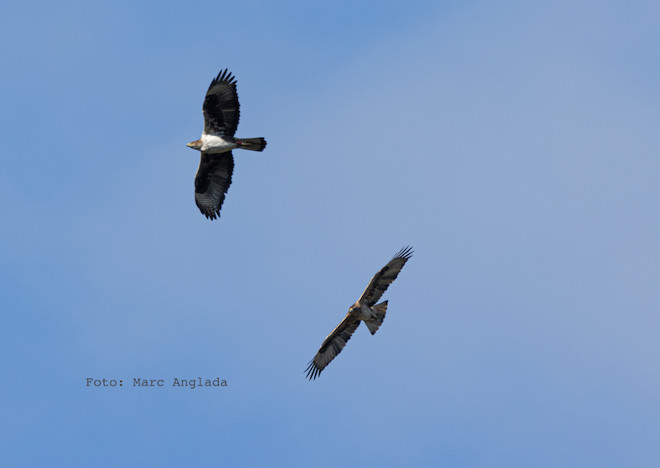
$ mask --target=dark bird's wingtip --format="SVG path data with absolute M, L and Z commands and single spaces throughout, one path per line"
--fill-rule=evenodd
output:
M 222 69 L 214 79 L 211 84 L 212 85 L 216 84 L 217 83 L 224 82 L 228 84 L 234 84 L 236 83 L 236 79 L 234 75 L 226 68 L 224 69 Z
M 200 211 L 206 218 L 206 219 L 213 220 L 218 219 L 220 216 L 220 212 L 219 210 L 215 212 L 211 211 L 212 212 L 203 211 L 201 208 Z

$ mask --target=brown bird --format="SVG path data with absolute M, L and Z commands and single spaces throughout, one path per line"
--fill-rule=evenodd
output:
M 195 200 L 199 209 L 207 218 L 214 219 L 220 214 L 220 210 L 231 182 L 234 165 L 233 156 L 231 150 L 236 148 L 262 152 L 266 145 L 265 138 L 250 138 L 244 139 L 234 138 L 240 117 L 239 104 L 236 86 L 236 78 L 226 69 L 219 73 L 210 85 L 203 104 L 204 128 L 201 138 L 186 145 L 201 152 L 201 160 L 195 179 Z
M 307 378 L 311 380 L 317 378 L 329 363 L 339 354 L 361 322 L 364 321 L 372 335 L 378 330 L 385 317 L 388 301 L 376 304 L 388 287 L 397 277 L 408 259 L 412 257 L 413 251 L 411 247 L 404 247 L 373 277 L 357 302 L 350 307 L 348 312 L 342 321 L 325 339 L 316 355 L 305 370 Z

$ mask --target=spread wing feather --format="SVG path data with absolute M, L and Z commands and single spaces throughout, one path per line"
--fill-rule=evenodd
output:
M 411 258 L 413 252 L 412 247 L 403 247 L 390 261 L 390 262 L 377 273 L 370 281 L 357 303 L 360 304 L 366 304 L 371 307 L 376 304 L 391 283 L 395 280 L 408 259 Z
M 317 378 L 328 364 L 339 354 L 361 322 L 347 314 L 340 324 L 327 336 L 313 360 L 309 364 L 305 371 L 308 379 L 313 380 Z
M 204 133 L 222 136 L 234 136 L 238 125 L 240 115 L 239 104 L 236 85 L 236 79 L 227 69 L 223 69 L 211 83 L 208 90 L 203 104 L 204 126 Z
M 207 218 L 214 219 L 220 214 L 220 210 L 231 182 L 234 165 L 233 155 L 231 151 L 223 153 L 213 154 L 202 153 L 198 170 L 195 179 L 195 200 L 197 205 L 200 210 Z

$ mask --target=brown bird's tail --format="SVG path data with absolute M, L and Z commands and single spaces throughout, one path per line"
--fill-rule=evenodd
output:
M 263 151 L 267 144 L 266 140 L 261 137 L 257 137 L 259 138 L 235 139 L 238 148 L 255 151 L 259 151 L 259 152 Z
M 385 317 L 388 303 L 388 300 L 381 303 L 373 306 L 372 309 L 376 317 L 368 320 L 364 321 L 372 335 L 376 333 L 380 326 L 383 322 Z

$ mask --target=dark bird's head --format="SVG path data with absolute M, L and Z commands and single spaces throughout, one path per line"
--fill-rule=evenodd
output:
M 200 150 L 202 146 L 202 140 L 200 139 L 195 141 L 194 141 L 187 144 L 188 147 L 193 149 Z

